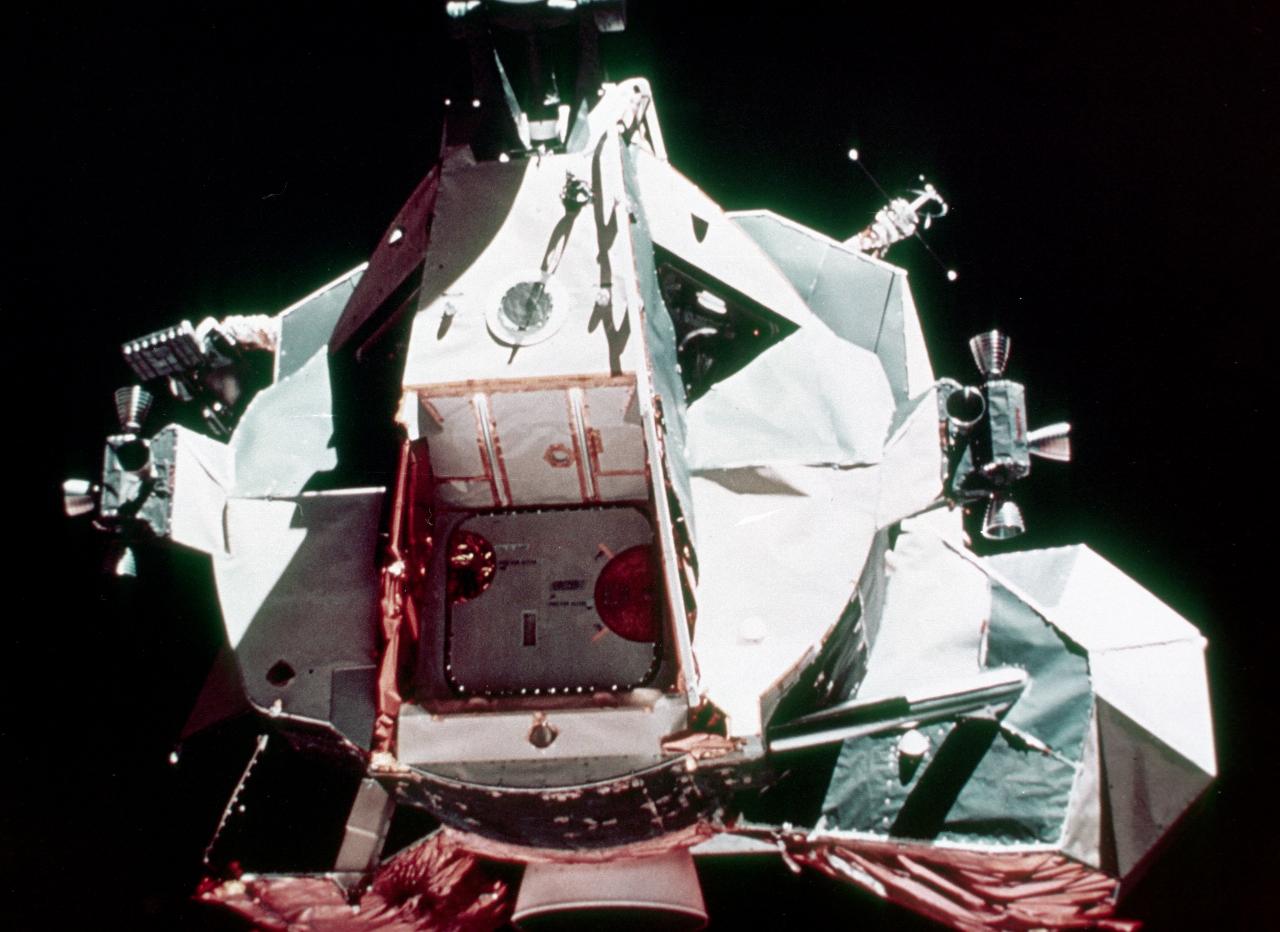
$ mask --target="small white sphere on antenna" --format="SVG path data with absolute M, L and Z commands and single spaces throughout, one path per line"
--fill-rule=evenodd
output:
M 859 157 L 858 149 L 852 147 L 848 152 L 848 158 L 852 161 L 858 161 Z
M 956 281 L 958 277 L 958 272 L 953 269 L 947 271 L 946 276 L 948 281 Z

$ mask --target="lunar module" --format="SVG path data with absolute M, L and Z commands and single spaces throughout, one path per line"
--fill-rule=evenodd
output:
M 216 858 L 198 895 L 267 928 L 476 929 L 624 915 L 679 928 L 707 922 L 695 860 L 753 852 L 845 881 L 958 929 L 1131 928 L 1116 916 L 1117 896 L 1216 772 L 1200 634 L 1087 546 L 975 554 L 962 515 L 976 509 L 984 536 L 1007 541 L 1024 529 L 1013 488 L 1041 461 L 1070 458 L 1067 425 L 1029 429 L 1025 388 L 1010 377 L 1010 337 L 995 331 L 973 338 L 971 385 L 935 374 L 904 270 L 885 261 L 886 250 L 946 208 L 933 188 L 888 203 L 867 229 L 842 242 L 765 210 L 726 213 L 668 161 L 654 97 L 645 79 L 603 80 L 598 34 L 623 28 L 621 2 L 486 0 L 446 5 L 461 63 L 448 96 L 442 153 L 364 264 L 276 315 L 181 323 L 123 346 L 137 384 L 117 392 L 120 431 L 107 438 L 101 476 L 67 485 L 67 505 L 117 537 L 112 565 L 127 574 L 140 541 L 161 540 L 208 555 L 227 644 L 187 728 L 191 734 L 245 708 L 262 722 L 255 758 L 276 741 L 361 774 L 329 871 L 220 872 Z M 383 850 L 393 813 L 408 806 L 438 827 L 401 850 Z M 148 411 L 162 395 L 180 416 L 156 428 Z M 518 866 L 518 881 L 486 872 L 494 864 Z

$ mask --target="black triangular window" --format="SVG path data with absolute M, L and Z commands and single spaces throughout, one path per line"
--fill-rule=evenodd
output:
M 676 329 L 677 353 L 687 400 L 692 403 L 714 385 L 740 370 L 765 350 L 798 329 L 796 325 L 665 250 L 656 247 L 655 258 L 662 297 Z

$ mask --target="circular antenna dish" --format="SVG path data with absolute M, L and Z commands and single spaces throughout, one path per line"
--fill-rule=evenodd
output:
M 486 320 L 489 329 L 494 338 L 508 346 L 524 346 L 538 343 L 551 337 L 564 322 L 568 302 L 562 290 L 553 281 L 536 279 L 521 279 L 497 289 L 490 300 Z

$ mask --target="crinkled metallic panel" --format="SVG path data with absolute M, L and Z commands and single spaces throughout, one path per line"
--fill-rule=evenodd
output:
M 918 396 L 933 380 L 932 369 L 904 271 L 857 252 L 795 222 L 764 210 L 734 213 L 731 217 L 757 242 L 785 274 L 815 314 L 841 338 L 876 353 L 883 364 L 897 404 Z
M 1077 774 L 1072 789 L 1061 840 L 1061 851 L 1081 862 L 1096 868 L 1114 870 L 1114 846 L 1110 842 L 1110 826 L 1104 824 L 1105 814 L 1103 808 L 1103 776 L 1101 769 L 1098 716 L 1095 706 Z
M 592 155 L 559 155 L 500 163 L 445 165 L 426 261 L 420 304 L 413 323 L 402 383 L 408 389 L 476 381 L 620 374 L 635 369 L 639 352 L 613 324 L 626 303 L 616 301 L 605 271 L 616 260 L 620 248 L 589 206 L 566 202 L 561 195 L 569 177 L 591 179 Z M 498 204 L 490 204 L 496 184 Z M 485 214 L 488 209 L 498 210 L 496 218 Z
M 693 477 L 692 485 L 700 535 L 698 596 L 699 612 L 695 649 L 707 695 L 729 715 L 731 732 L 740 736 L 760 733 L 761 698 L 810 651 L 815 651 L 842 613 L 854 592 L 875 532 L 874 510 L 878 480 L 872 468 L 841 470 L 789 467 L 773 469 L 719 470 Z
M 1151 733 L 1153 741 L 1159 741 L 1190 761 L 1206 774 L 1216 774 L 1216 758 L 1203 644 L 1197 641 L 1175 641 L 1170 643 L 1092 653 L 1089 659 L 1097 696 Z
M 893 733 L 847 740 L 842 745 L 822 806 L 822 818 L 817 831 L 857 831 L 888 835 L 905 802 L 931 764 L 938 750 L 955 727 L 955 722 L 940 722 L 918 729 L 929 740 L 929 748 L 919 761 L 904 760 L 897 751 L 901 734 Z
M 928 690 L 932 684 L 965 679 L 981 669 L 980 656 L 983 623 L 989 613 L 990 601 L 987 578 L 980 570 L 952 552 L 932 528 L 959 518 L 944 512 L 902 522 L 902 533 L 884 557 L 887 581 L 884 606 L 859 696 L 899 695 L 916 690 Z
M 325 348 L 339 318 L 357 285 L 366 267 L 362 265 L 280 313 L 280 336 L 276 359 L 276 381 L 286 378 L 298 370 L 319 351 Z
M 414 764 L 417 769 L 454 781 L 499 787 L 538 788 L 558 788 L 609 779 L 651 767 L 662 760 L 662 756 L 653 754 L 613 755 L 606 756 L 593 752 L 587 756 L 505 760 L 450 760 L 426 765 Z M 519 740 L 527 745 L 527 726 Z M 403 736 L 405 719 L 401 718 L 401 736 Z M 524 724 L 529 724 L 527 715 Z
M 357 349 L 359 340 L 363 340 L 388 323 L 388 315 L 399 311 L 398 307 L 387 307 L 390 298 L 398 294 L 422 262 L 432 226 L 431 215 L 439 196 L 440 174 L 438 166 L 422 179 L 381 239 L 359 283 L 344 308 L 330 335 L 329 346 L 331 353 Z
M 487 412 L 483 399 L 478 400 L 473 394 L 437 397 L 418 396 L 420 436 L 427 439 L 437 498 L 441 504 L 462 508 L 478 508 L 497 507 L 503 503 L 496 464 L 491 459 L 485 443 L 484 422 Z
M 195 898 L 239 916 L 256 929 L 282 929 L 359 932 L 487 932 L 504 926 L 511 912 L 513 896 L 507 884 L 490 868 L 443 833 L 437 833 L 402 851 L 379 867 L 369 886 L 349 889 L 350 876 L 261 874 L 202 884 Z
M 654 251 L 647 212 L 637 177 L 636 159 L 644 154 L 632 148 L 621 151 L 625 190 L 634 211 L 629 228 L 636 283 L 643 306 L 644 342 L 653 388 L 660 402 L 665 474 L 696 542 L 697 522 L 690 485 L 689 470 L 685 460 L 686 436 L 686 411 L 685 396 L 678 369 L 676 331 L 663 300 L 657 276 Z
M 947 812 L 940 839 L 957 842 L 1054 843 L 1060 839 L 1077 765 L 1028 747 L 1001 730 Z M 1036 685 L 1034 681 L 1026 692 L 1033 692 Z
M 876 534 L 867 555 L 862 573 L 858 580 L 857 597 L 862 608 L 862 620 L 865 628 L 868 654 L 874 647 L 883 621 L 888 578 L 886 556 L 891 547 L 891 539 L 896 536 L 896 529 L 881 528 Z
M 682 697 L 662 694 L 655 690 L 642 690 L 619 698 L 617 705 L 518 711 L 495 711 L 430 714 L 418 709 L 406 709 L 400 720 L 399 747 L 401 759 L 422 770 L 469 782 L 506 786 L 569 786 L 602 780 L 659 763 L 663 738 L 684 729 L 687 709 Z M 529 741 L 531 729 L 540 722 L 554 729 L 555 737 L 550 745 L 539 747 Z M 649 693 L 645 702 L 640 694 Z
M 209 554 L 225 548 L 223 517 L 227 492 L 232 482 L 234 463 L 231 449 L 225 444 L 174 424 L 165 430 L 176 431 L 172 483 L 172 512 L 169 534 L 175 542 Z
M 561 789 L 527 789 L 467 784 L 419 773 L 399 786 L 399 799 L 424 808 L 445 825 L 508 844 L 564 849 L 605 848 L 656 838 L 692 825 L 708 817 L 726 798 L 733 772 L 709 766 L 690 771 L 684 755 L 651 768 L 611 780 Z
M 1106 797 L 1104 812 L 1109 813 L 1118 869 L 1122 877 L 1129 875 L 1213 779 L 1196 764 L 1153 737 L 1144 727 L 1102 699 L 1098 701 L 1099 736 Z
M 1014 551 L 989 555 L 983 559 L 998 571 L 1002 577 L 1036 600 L 1038 604 L 1047 610 L 1058 605 L 1071 578 L 1077 559 L 1087 550 L 1082 545 Z
M 817 321 L 769 347 L 739 371 L 717 383 L 689 407 L 686 448 L 689 467 L 696 470 L 765 465 L 863 465 L 879 462 L 894 410 L 894 402 L 879 361 L 867 351 L 836 339 Z
M 457 394 L 437 394 L 426 388 L 418 394 L 418 432 L 427 438 L 441 502 L 460 507 L 510 506 L 519 507 L 611 501 L 640 501 L 649 498 L 643 425 L 636 406 L 634 381 L 620 376 L 616 384 L 559 385 L 540 380 L 526 384 L 501 381 L 488 385 L 491 390 Z
M 905 326 L 905 296 L 908 290 L 905 272 L 889 269 L 861 255 L 851 255 L 837 247 L 828 252 L 810 302 L 815 314 L 839 336 L 876 354 L 884 369 L 897 404 L 905 403 L 910 397 Z
M 985 662 L 987 668 L 1016 667 L 1026 670 L 1032 681 L 1005 717 L 1002 730 L 947 814 L 945 836 L 957 840 L 978 838 L 1008 842 L 1054 842 L 1060 838 L 1075 777 L 1083 757 L 1091 723 L 1093 697 L 1086 658 L 1062 638 L 1053 627 L 1004 587 L 993 583 Z M 1030 746 L 1023 736 L 1028 736 L 1044 746 Z
M 654 243 L 710 277 L 749 297 L 780 316 L 802 327 L 816 321 L 813 313 L 764 251 L 719 206 L 668 163 L 632 146 L 636 190 L 645 207 L 649 235 Z
M 881 479 L 877 521 L 881 528 L 918 513 L 938 502 L 943 492 L 943 460 L 940 441 L 936 393 L 929 391 L 916 400 L 899 408 L 897 417 L 902 419 L 886 445 L 879 472 Z
M 999 555 L 988 559 L 993 567 L 1039 603 L 1062 632 L 1090 652 L 1175 641 L 1203 642 L 1199 631 L 1148 591 L 1086 545 Z
M 751 237 L 785 275 L 801 298 L 813 308 L 813 294 L 821 277 L 828 252 L 838 248 L 851 252 L 818 233 L 794 221 L 764 210 L 730 212 L 729 217 Z M 873 347 L 878 320 L 877 315 L 865 313 L 847 314 L 841 336 L 869 349 Z M 868 263 L 852 266 L 862 272 L 864 291 L 882 304 L 892 271 L 882 263 Z
M 843 882 L 850 882 L 954 929 L 975 931 L 989 929 L 1027 930 L 1055 928 L 1104 929 L 1114 932 L 1135 932 L 1139 924 L 1115 918 L 1116 879 L 1048 851 L 994 851 L 859 839 L 805 840 L 788 845 L 793 858 Z
M 1024 475 L 1023 470 L 1030 470 L 1030 455 L 1027 444 L 1025 387 L 1019 383 L 1003 379 L 989 379 L 985 385 L 987 412 L 987 426 L 983 431 L 984 435 L 989 434 L 991 443 L 990 456 L 993 463 L 1007 464 L 1006 468 L 1016 470 L 1015 475 Z
M 949 763 L 951 784 L 940 777 L 921 790 L 923 815 L 910 821 L 957 841 L 1053 842 L 1058 839 L 1090 720 L 1092 696 L 1086 663 L 1044 619 L 999 585 L 989 591 L 987 577 L 972 564 L 957 555 L 917 520 L 903 524 L 903 533 L 885 559 L 890 568 L 881 626 L 860 695 L 896 694 L 953 676 L 969 675 L 981 664 L 993 669 L 1010 666 L 1024 668 L 1033 680 L 1004 719 L 1007 726 L 969 749 L 967 771 Z M 905 830 L 895 814 L 904 790 L 895 749 L 896 736 L 848 741 L 832 779 L 826 807 L 835 826 L 866 830 Z M 880 787 L 879 804 L 889 815 L 877 814 L 876 800 L 866 787 Z M 1029 747 L 1022 735 L 1049 746 L 1050 751 Z
M 238 498 L 297 496 L 323 474 L 337 467 L 337 455 L 332 445 L 333 421 L 328 359 L 324 354 L 316 354 L 297 371 L 259 393 L 250 404 L 230 440 L 235 456 L 235 481 L 232 494 Z
M 686 848 L 680 848 L 659 856 L 644 858 L 619 858 L 582 864 L 534 862 L 526 867 L 512 919 L 523 929 L 545 919 L 557 920 L 581 911 L 598 916 L 603 923 L 609 915 L 623 916 L 623 927 L 642 915 L 653 926 L 671 929 L 702 929 L 707 922 L 707 913 L 692 855 Z
M 295 500 L 230 500 L 227 511 L 229 553 L 215 556 L 215 574 L 229 640 L 235 647 L 249 698 L 265 709 L 279 699 L 286 713 L 323 721 L 332 718 L 331 689 L 335 672 L 374 663 L 377 593 L 376 554 L 383 490 L 307 494 Z M 353 741 L 366 742 L 369 735 L 348 735 Z
M 866 671 L 868 640 L 861 600 L 856 594 L 848 603 L 811 662 L 789 682 L 780 681 L 761 698 L 762 720 L 767 728 L 846 700 L 855 692 Z
M 589 460 L 580 443 L 568 389 L 493 392 L 489 397 L 489 410 L 499 473 L 511 505 L 532 505 L 562 503 L 582 504 L 594 500 L 588 480 Z
M 993 582 L 991 589 L 991 604 L 985 663 L 988 668 L 1015 666 L 1026 670 L 1033 681 L 1005 718 L 1006 724 L 1030 735 L 1048 745 L 1054 753 L 1074 763 L 1080 760 L 1089 723 L 1093 691 L 1090 681 L 1089 664 L 1081 651 L 1065 640 L 1049 623 L 1003 586 Z
M 588 456 L 599 497 L 602 501 L 642 500 L 648 496 L 647 468 L 643 429 L 635 385 L 609 385 L 585 388 L 583 404 L 588 435 Z
M 125 469 L 120 450 L 128 447 L 127 437 L 115 437 L 105 446 L 100 513 L 108 519 L 132 515 L 155 536 L 207 553 L 224 550 L 223 512 L 233 473 L 233 457 L 228 445 L 172 423 L 158 431 L 146 442 L 146 463 L 144 468 Z

